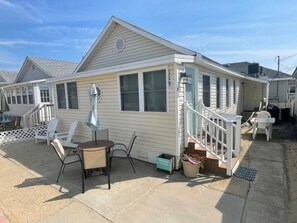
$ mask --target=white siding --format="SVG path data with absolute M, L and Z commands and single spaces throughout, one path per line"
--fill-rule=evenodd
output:
M 243 98 L 244 108 L 245 111 L 254 111 L 254 110 L 255 107 L 259 107 L 260 103 L 261 100 L 265 97 L 266 93 L 266 89 L 265 84 L 264 84 L 257 82 L 246 80 L 244 86 Z
M 176 127 L 175 96 L 175 75 L 174 66 L 170 66 L 169 70 L 171 86 L 168 86 L 169 96 L 169 112 L 123 112 L 119 111 L 119 107 L 120 99 L 118 93 L 118 78 L 117 74 L 111 74 L 88 78 L 82 78 L 77 80 L 77 84 L 79 100 L 79 109 L 67 110 L 57 109 L 56 113 L 59 120 L 58 131 L 64 131 L 68 129 L 70 124 L 75 120 L 79 121 L 75 134 L 82 136 L 87 139 L 91 139 L 91 131 L 84 123 L 90 108 L 88 94 L 87 94 L 90 83 L 99 84 L 102 90 L 102 99 L 98 106 L 98 114 L 100 118 L 101 128 L 109 128 L 109 138 L 116 142 L 128 143 L 133 131 L 136 131 L 138 137 L 135 143 L 135 148 L 134 148 L 131 156 L 151 162 L 155 162 L 155 159 L 159 154 L 164 153 L 175 155 L 176 151 Z
M 18 83 L 23 82 L 35 80 L 44 79 L 48 78 L 50 77 L 46 74 L 36 66 L 34 65 L 33 67 L 32 63 L 30 63 L 27 70 L 22 78 L 21 76 L 20 79 L 19 78 Z
M 124 64 L 158 57 L 163 56 L 170 55 L 178 53 L 178 52 L 171 49 L 155 42 L 147 38 L 133 32 L 127 29 L 120 25 L 116 25 L 114 29 L 110 34 L 103 44 L 98 50 L 94 52 L 93 56 L 85 67 L 80 69 L 80 71 L 86 71 L 91 70 L 98 69 L 111 66 Z M 115 41 L 121 36 L 125 41 L 125 47 L 122 52 L 118 52 L 115 47 Z

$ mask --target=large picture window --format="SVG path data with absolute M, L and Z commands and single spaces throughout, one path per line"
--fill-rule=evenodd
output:
M 12 89 L 12 104 L 16 104 L 16 89 Z
M 28 94 L 29 104 L 33 104 L 34 102 L 33 94 L 33 90 L 32 86 L 28 86 Z
M 119 78 L 121 103 L 120 107 L 122 111 L 161 112 L 167 112 L 167 78 L 166 69 L 159 69 L 161 70 L 146 71 L 140 72 L 124 75 L 120 75 Z
M 16 88 L 16 93 L 17 97 L 16 95 L 17 99 L 17 104 L 22 104 L 21 97 L 21 88 Z
M 210 76 L 204 75 L 203 76 L 203 103 L 206 107 L 210 107 Z
M 158 70 L 160 71 L 145 72 L 143 73 L 144 93 L 144 111 L 152 111 L 165 112 L 167 107 L 166 102 L 166 71 L 164 70 Z
M 6 89 L 6 96 L 8 104 L 11 104 L 11 92 L 9 88 L 7 91 Z
M 121 101 L 121 110 L 124 111 L 139 111 L 139 95 L 138 78 L 138 74 L 136 73 L 137 74 L 132 74 L 120 76 L 120 81 Z
M 58 108 L 61 109 L 78 109 L 78 104 L 77 87 L 76 82 L 69 82 L 67 83 L 57 84 L 56 86 L 57 96 L 57 100 Z

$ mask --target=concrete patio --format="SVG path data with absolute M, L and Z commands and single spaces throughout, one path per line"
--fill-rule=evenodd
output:
M 32 141 L 0 147 L 0 222 L 120 222 L 232 222 L 294 222 L 294 215 L 290 215 L 290 201 L 294 205 L 296 192 L 291 190 L 289 185 L 295 182 L 292 177 L 296 172 L 296 162 L 288 160 L 286 154 L 290 152 L 297 157 L 295 146 L 296 139 L 285 135 L 289 129 L 285 126 L 278 126 L 274 129 L 272 141 L 266 142 L 264 134 L 257 136 L 256 140 L 252 142 L 250 133 L 243 135 L 241 155 L 241 165 L 254 168 L 258 170 L 255 181 L 251 182 L 234 177 L 227 179 L 206 174 L 202 174 L 199 178 L 193 179 L 185 178 L 179 170 L 170 175 L 163 171 L 157 172 L 155 165 L 135 160 L 136 174 L 133 170 L 127 160 L 114 160 L 111 175 L 111 190 L 107 189 L 107 176 L 95 176 L 88 178 L 85 182 L 86 193 L 81 194 L 81 171 L 79 163 L 67 166 L 57 185 L 55 182 L 60 165 L 53 148 L 43 143 L 36 144 Z M 280 140 L 280 136 L 286 137 Z M 291 168 L 287 167 L 289 162 Z

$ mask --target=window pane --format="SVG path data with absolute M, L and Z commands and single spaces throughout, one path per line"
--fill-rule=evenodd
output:
M 229 107 L 230 106 L 229 95 L 229 81 L 230 80 L 226 79 L 226 106 Z
M 216 98 L 217 104 L 217 108 L 220 108 L 221 107 L 220 103 L 221 105 L 220 100 L 220 78 L 217 78 L 216 84 L 217 96 L 217 100 Z
M 49 91 L 49 87 L 45 86 L 41 86 L 40 89 L 40 94 L 41 102 L 50 102 Z
M 144 89 L 144 110 L 147 111 L 153 111 L 166 112 L 167 103 L 166 100 L 166 70 L 158 70 L 160 71 L 145 72 L 143 73 Z
M 203 102 L 206 107 L 210 107 L 210 76 L 204 75 L 203 76 Z
M 57 94 L 58 108 L 62 109 L 66 109 L 66 101 L 65 92 L 65 88 L 64 84 L 57 84 L 56 86 L 57 90 Z
M 26 87 L 22 87 L 22 94 L 23 104 L 28 104 L 27 95 L 27 88 Z
M 12 89 L 12 104 L 16 104 L 16 89 Z
M 31 86 L 28 87 L 28 92 L 29 104 L 33 104 L 34 103 L 33 94 L 33 90 Z
M 67 83 L 68 102 L 69 103 L 68 108 L 71 109 L 78 109 L 78 102 L 77 91 L 77 87 L 76 82 L 70 82 L 72 83 Z
M 17 100 L 17 104 L 22 104 L 21 99 L 21 88 L 17 88 L 16 90 Z
M 120 80 L 121 98 L 121 107 L 122 111 L 139 111 L 139 101 L 138 82 L 138 74 L 129 74 L 131 75 L 126 75 L 120 76 Z

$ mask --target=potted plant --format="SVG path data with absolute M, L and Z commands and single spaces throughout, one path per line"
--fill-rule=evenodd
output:
M 195 178 L 198 176 L 200 167 L 203 169 L 204 167 L 205 159 L 207 158 L 200 156 L 198 155 L 200 154 L 192 153 L 184 153 L 182 159 L 181 159 L 183 167 L 184 175 L 191 178 Z

